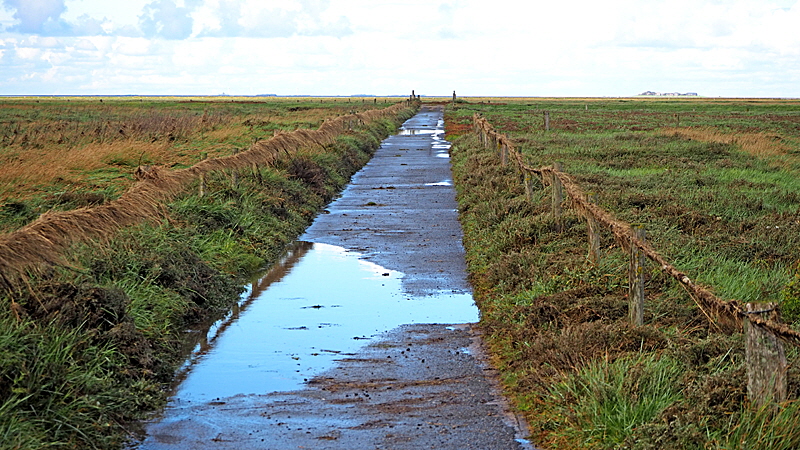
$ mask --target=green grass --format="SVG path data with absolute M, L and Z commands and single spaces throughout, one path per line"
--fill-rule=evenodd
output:
M 719 437 L 717 448 L 726 449 L 771 450 L 788 450 L 800 447 L 800 435 L 797 431 L 800 426 L 800 402 L 795 401 L 785 404 L 777 411 L 770 407 L 758 409 L 752 408 L 745 408 L 739 413 L 731 417 L 730 426 L 730 433 Z
M 319 211 L 370 158 L 381 138 L 414 113 L 410 107 L 395 120 L 380 121 L 363 130 L 351 132 L 324 148 L 306 149 L 278 161 L 274 166 L 241 172 L 235 185 L 228 171 L 207 176 L 206 196 L 198 197 L 199 186 L 195 185 L 165 207 L 168 217 L 160 223 L 145 223 L 125 229 L 106 242 L 87 243 L 69 250 L 69 266 L 56 266 L 37 277 L 22 291 L 0 293 L 0 449 L 43 448 L 121 448 L 129 436 L 130 424 L 164 405 L 175 369 L 182 363 L 181 344 L 184 330 L 192 324 L 221 317 L 235 302 L 252 273 L 278 259 L 287 245 L 301 233 Z M 0 211 L 7 223 L 21 224 L 38 216 L 34 202 L 20 202 Z M 80 206 L 93 196 L 87 195 L 60 195 L 64 208 Z
M 157 164 L 169 167 L 186 167 L 199 161 L 201 156 L 212 157 L 229 156 L 236 149 L 247 149 L 256 141 L 272 137 L 276 131 L 318 128 L 325 119 L 385 107 L 398 101 L 362 102 L 349 99 L 223 98 L 85 98 L 0 98 L 0 212 L 6 203 L 23 202 L 40 213 L 50 209 L 52 192 L 114 190 L 114 199 L 132 182 L 134 169 L 141 164 Z M 13 229 L 18 221 L 5 222 L 0 214 L 0 231 Z
M 586 448 L 621 448 L 635 432 L 637 428 L 654 420 L 666 409 L 682 399 L 680 380 L 683 369 L 678 362 L 667 358 L 659 358 L 649 354 L 622 358 L 612 362 L 605 361 L 589 363 L 563 381 L 552 386 L 545 401 L 553 405 L 552 416 L 562 418 L 569 426 L 563 427 L 567 438 Z
M 645 327 L 633 328 L 627 322 L 627 258 L 609 232 L 601 236 L 601 260 L 596 266 L 587 261 L 587 224 L 566 202 L 563 232 L 558 233 L 550 213 L 550 190 L 538 183 L 529 202 L 519 175 L 511 165 L 502 167 L 496 153 L 482 149 L 468 131 L 473 113 L 479 112 L 499 130 L 513 138 L 530 166 L 549 166 L 558 160 L 585 191 L 596 194 L 598 204 L 625 222 L 644 225 L 648 241 L 676 267 L 726 300 L 781 302 L 785 320 L 800 321 L 800 291 L 797 287 L 800 234 L 799 160 L 794 156 L 800 120 L 796 102 L 601 100 L 520 99 L 488 103 L 462 102 L 446 113 L 448 128 L 462 134 L 448 136 L 455 143 L 452 155 L 470 277 L 492 352 L 509 392 L 530 421 L 536 444 L 546 448 L 711 448 L 729 440 L 733 429 L 746 426 L 746 383 L 740 334 L 722 335 L 679 285 L 651 264 L 645 268 L 646 288 Z M 674 361 L 682 371 L 673 405 L 630 426 L 604 409 L 606 405 L 622 415 L 632 412 L 623 394 L 604 406 L 596 399 L 566 394 L 555 400 L 551 386 L 574 389 L 620 369 L 616 363 L 640 359 Z M 789 153 L 749 153 L 736 145 L 686 139 L 659 130 L 676 125 L 677 113 L 682 126 L 700 126 L 728 132 L 766 133 L 780 138 L 772 140 L 790 147 Z M 794 432 L 777 421 L 770 436 L 787 435 L 784 446 L 791 447 Z M 550 111 L 552 130 L 543 131 L 542 111 Z M 799 395 L 794 371 L 790 378 L 790 398 Z M 553 409 L 561 409 L 561 419 L 551 418 Z M 790 360 L 796 362 L 797 352 L 790 352 Z

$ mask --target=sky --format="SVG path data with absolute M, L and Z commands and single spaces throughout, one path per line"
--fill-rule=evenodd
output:
M 693 93 L 710 97 L 800 97 L 800 0 L 527 0 L 401 0 L 0 0 L 0 95 L 404 95 L 415 93 L 432 96 L 491 96 L 626 97 L 645 91 Z

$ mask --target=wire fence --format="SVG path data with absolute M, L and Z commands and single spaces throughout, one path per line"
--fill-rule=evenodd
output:
M 748 303 L 744 305 L 735 300 L 723 300 L 704 287 L 697 284 L 685 273 L 679 270 L 653 248 L 647 241 L 643 227 L 635 227 L 616 218 L 609 212 L 596 205 L 592 198 L 556 163 L 550 166 L 534 167 L 527 164 L 511 139 L 495 130 L 488 120 L 476 113 L 473 117 L 473 128 L 482 145 L 499 153 L 500 163 L 507 166 L 510 160 L 522 175 L 528 197 L 532 199 L 533 187 L 532 178 L 537 177 L 543 186 L 550 186 L 552 190 L 552 211 L 558 232 L 562 230 L 561 207 L 566 193 L 577 211 L 587 222 L 590 260 L 596 263 L 599 256 L 599 232 L 603 229 L 610 231 L 620 247 L 630 255 L 628 272 L 629 284 L 629 315 L 634 325 L 642 325 L 644 306 L 644 258 L 653 261 L 661 270 L 679 283 L 698 306 L 712 326 L 720 330 L 729 330 L 733 327 L 746 332 L 746 355 L 748 370 L 748 394 L 752 401 L 761 404 L 772 401 L 780 402 L 786 399 L 787 385 L 786 371 L 788 366 L 781 340 L 800 347 L 800 333 L 779 320 L 776 305 L 772 303 Z M 549 120 L 549 114 L 545 114 L 545 125 Z

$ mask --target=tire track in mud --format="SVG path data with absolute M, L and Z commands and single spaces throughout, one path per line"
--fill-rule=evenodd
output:
M 311 379 L 303 390 L 262 395 L 238 395 L 208 402 L 168 409 L 161 421 L 150 424 L 140 449 L 299 449 L 523 449 L 532 447 L 522 439 L 524 426 L 510 413 L 498 391 L 495 372 L 487 364 L 477 329 L 471 324 L 417 324 L 398 327 L 357 353 L 338 360 L 335 367 Z M 403 273 L 403 289 L 415 296 L 472 292 L 467 282 L 461 235 L 448 157 L 448 144 L 443 139 L 442 109 L 424 106 L 418 115 L 406 122 L 401 133 L 386 139 L 371 161 L 355 176 L 345 191 L 311 226 L 301 240 L 335 245 L 362 253 L 362 258 Z

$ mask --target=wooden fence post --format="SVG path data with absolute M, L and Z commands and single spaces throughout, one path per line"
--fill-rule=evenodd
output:
M 599 260 L 600 244 L 600 228 L 596 219 L 589 213 L 586 214 L 589 246 L 588 255 L 587 257 L 592 264 L 597 265 Z M 587 197 L 588 202 L 592 204 L 596 203 L 596 193 L 589 193 Z
M 255 163 L 252 164 L 252 169 L 254 178 L 258 184 L 259 185 L 263 185 L 263 179 L 259 166 Z
M 557 175 L 554 173 L 552 177 L 552 212 L 555 223 L 556 231 L 560 234 L 563 230 L 562 207 L 563 197 L 563 187 L 561 182 Z M 554 162 L 553 168 L 555 172 L 561 172 L 563 168 L 562 162 Z
M 508 155 L 508 148 L 507 144 L 503 143 L 499 145 L 502 147 L 500 148 L 501 156 L 501 163 L 502 167 L 507 165 Z
M 548 131 L 550 130 L 550 115 L 549 111 L 545 111 L 544 114 L 544 120 L 545 130 Z
M 773 403 L 779 403 L 787 400 L 787 370 L 788 366 L 783 345 L 774 333 L 747 320 L 745 320 L 745 329 L 746 360 L 748 380 L 747 391 L 750 401 L 758 407 Z M 746 307 L 749 314 L 777 320 L 777 314 L 774 303 L 760 304 L 747 303 Z
M 644 286 L 644 273 L 645 255 L 632 241 L 630 244 L 630 257 L 628 274 L 629 282 L 629 289 L 628 293 L 629 303 L 629 315 L 631 322 L 634 326 L 642 326 L 644 317 L 644 301 L 645 297 Z M 634 229 L 635 237 L 644 242 L 646 237 L 643 227 L 637 225 Z

